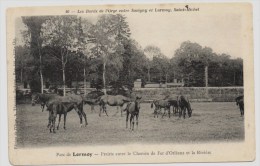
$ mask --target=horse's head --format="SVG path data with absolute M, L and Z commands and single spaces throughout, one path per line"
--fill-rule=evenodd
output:
M 37 93 L 33 93 L 35 94 L 32 94 L 31 99 L 32 97 L 31 103 L 33 107 L 36 103 L 40 102 L 39 101 L 39 94 Z
M 189 99 L 188 101 L 187 99 L 188 103 L 187 104 L 188 116 L 191 117 L 193 109 L 192 111 L 191 107 Z
M 135 102 L 135 106 L 136 110 L 140 110 L 140 106 L 141 100 L 142 97 L 138 97 L 137 95 Z
M 191 117 L 192 113 L 193 110 L 191 109 L 189 110 L 188 108 L 188 116 Z

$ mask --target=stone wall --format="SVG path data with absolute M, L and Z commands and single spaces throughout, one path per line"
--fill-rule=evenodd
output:
M 174 98 L 178 96 L 179 95 L 183 95 L 187 97 L 192 101 L 204 101 L 225 102 L 230 102 L 234 101 L 235 98 L 240 95 L 243 95 L 244 91 L 243 87 L 209 87 L 208 90 L 208 94 L 205 87 L 177 87 L 175 88 L 142 88 L 134 89 L 134 91 L 136 95 L 140 95 L 144 101 L 149 101 L 157 99 L 162 99 L 166 97 L 167 95 L 172 98 Z

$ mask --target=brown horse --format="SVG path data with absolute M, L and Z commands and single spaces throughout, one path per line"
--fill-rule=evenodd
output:
M 174 107 L 173 108 L 173 113 L 174 115 L 178 113 L 179 113 L 179 106 L 178 101 L 173 99 L 169 99 L 168 101 L 170 106 Z
M 84 111 L 83 113 L 79 110 L 82 108 L 78 106 L 77 103 L 73 102 L 69 102 L 53 101 L 52 103 L 51 101 L 49 108 L 48 106 L 49 114 L 49 122 L 47 127 L 49 127 L 53 124 L 52 120 L 56 121 L 56 116 L 59 115 L 59 119 L 57 127 L 57 130 L 59 130 L 59 127 L 61 119 L 61 115 L 64 115 L 64 125 L 63 127 L 65 131 L 66 129 L 66 121 L 67 113 L 74 109 L 77 113 L 80 119 L 80 124 L 82 128 L 82 116 L 84 116 Z M 85 127 L 88 123 L 87 122 L 87 119 L 85 119 Z M 55 124 L 54 125 L 55 127 Z
M 238 105 L 240 110 L 241 116 L 244 116 L 244 96 L 242 95 L 243 96 L 239 96 L 234 100 L 236 101 L 236 105 Z
M 99 105 L 99 100 L 98 102 L 99 97 L 104 95 L 105 94 L 101 91 L 92 91 L 90 92 L 84 96 L 84 104 L 86 104 L 90 105 L 91 109 L 91 113 L 92 112 L 96 109 L 94 107 L 97 105 Z
M 154 100 L 151 105 L 151 107 L 152 109 L 154 104 L 155 108 L 154 113 L 154 118 L 157 116 L 158 119 L 158 115 L 161 110 L 161 108 L 164 108 L 164 112 L 162 116 L 163 119 L 163 117 L 166 113 L 166 110 L 168 110 L 168 114 L 170 119 L 170 105 L 167 99 L 163 99 L 161 100 Z
M 50 133 L 56 133 L 55 130 L 55 126 L 57 114 L 59 115 L 59 122 L 57 128 L 58 131 L 61 117 L 62 113 L 64 116 L 64 129 L 66 129 L 66 120 L 67 110 L 68 110 L 66 106 L 62 103 L 58 101 L 56 101 L 54 102 L 48 107 L 49 111 L 49 122 L 48 126 L 50 131 Z
M 183 113 L 183 117 L 185 120 L 186 113 L 186 109 L 188 112 L 188 116 L 191 117 L 192 113 L 192 111 L 189 100 L 187 99 L 183 96 L 179 96 L 177 99 L 179 107 L 180 107 L 179 113 L 179 117 L 181 117 Z
M 101 116 L 102 109 L 106 114 L 108 116 L 106 109 L 106 107 L 107 105 L 112 106 L 120 106 L 121 110 L 121 115 L 122 117 L 123 107 L 126 103 L 127 103 L 131 101 L 130 98 L 120 95 L 114 95 L 116 96 L 110 95 L 105 95 L 101 96 L 99 100 L 100 110 L 99 116 Z
M 36 103 L 45 103 L 46 106 L 48 111 L 51 111 L 53 103 L 58 102 L 64 103 L 66 105 L 73 105 L 73 108 L 72 106 L 68 107 L 67 113 L 73 109 L 76 111 L 79 116 L 80 120 L 80 127 L 82 127 L 82 116 L 84 117 L 85 121 L 85 127 L 87 124 L 87 118 L 83 108 L 84 103 L 89 102 L 91 101 L 85 99 L 84 100 L 82 96 L 72 94 L 67 96 L 61 96 L 54 94 L 46 94 L 36 93 L 32 95 L 32 105 L 34 105 Z M 48 127 L 50 126 L 50 122 L 49 120 Z M 61 116 L 60 113 L 59 115 Z M 50 112 L 49 113 L 50 115 Z
M 45 94 L 37 93 L 33 93 L 31 97 L 32 98 L 31 103 L 33 107 L 36 103 L 40 103 L 41 104 L 42 112 L 43 112 L 44 110 L 45 104 L 47 108 L 48 106 L 49 99 L 50 100 L 52 100 L 56 98 L 56 97 L 60 97 L 59 95 L 55 94 Z
M 138 122 L 140 107 L 141 97 L 136 97 L 136 100 L 133 102 L 129 102 L 127 105 L 126 109 L 124 111 L 128 112 L 126 114 L 126 128 L 128 128 L 128 122 L 129 114 L 131 115 L 130 118 L 130 129 L 134 130 L 134 117 L 136 120 L 136 127 L 138 130 Z

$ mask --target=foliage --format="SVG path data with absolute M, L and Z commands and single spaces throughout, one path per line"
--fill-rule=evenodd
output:
M 73 81 L 89 81 L 92 87 L 99 89 L 113 86 L 114 92 L 119 93 L 126 87 L 131 90 L 136 79 L 142 79 L 142 86 L 147 82 L 171 82 L 175 79 L 185 81 L 185 86 L 205 86 L 205 68 L 208 67 L 208 80 L 209 86 L 239 86 L 243 85 L 243 59 L 231 59 L 231 55 L 214 53 L 212 49 L 208 47 L 203 47 L 197 43 L 187 41 L 183 42 L 175 52 L 172 58 L 166 57 L 162 52 L 159 47 L 153 45 L 149 45 L 143 49 L 135 40 L 131 38 L 131 31 L 125 16 L 118 14 L 116 15 L 110 14 L 99 16 L 97 22 L 92 22 L 86 18 L 71 16 L 59 16 L 21 17 L 26 26 L 27 30 L 23 32 L 24 36 L 25 46 L 15 46 L 15 54 L 16 58 L 15 70 L 17 74 L 17 82 L 24 80 L 29 82 L 33 80 L 33 86 L 37 87 L 40 82 L 40 75 L 44 78 L 45 82 L 49 82 L 58 87 L 71 87 Z

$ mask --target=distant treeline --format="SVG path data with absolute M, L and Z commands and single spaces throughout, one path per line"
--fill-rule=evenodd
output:
M 243 86 L 243 59 L 231 59 L 231 56 L 226 54 L 216 54 L 210 47 L 203 47 L 196 43 L 188 41 L 183 42 L 171 58 L 164 55 L 161 51 L 159 47 L 152 45 L 142 48 L 131 36 L 131 31 L 125 16 L 119 14 L 115 15 L 110 15 L 101 15 L 94 24 L 88 19 L 75 16 L 52 16 L 22 17 L 23 22 L 26 26 L 23 36 L 24 45 L 16 45 L 15 50 L 15 69 L 17 82 L 38 83 L 39 91 L 44 83 L 48 83 L 71 87 L 73 81 L 87 81 L 91 82 L 92 86 L 101 87 L 105 87 L 112 82 L 116 82 L 120 84 L 132 87 L 135 80 L 141 78 L 144 84 L 148 82 L 171 82 L 175 79 L 184 81 L 186 86 L 192 86 L 201 87 L 205 85 L 207 78 L 209 86 Z M 205 71 L 208 73 L 206 77 Z

